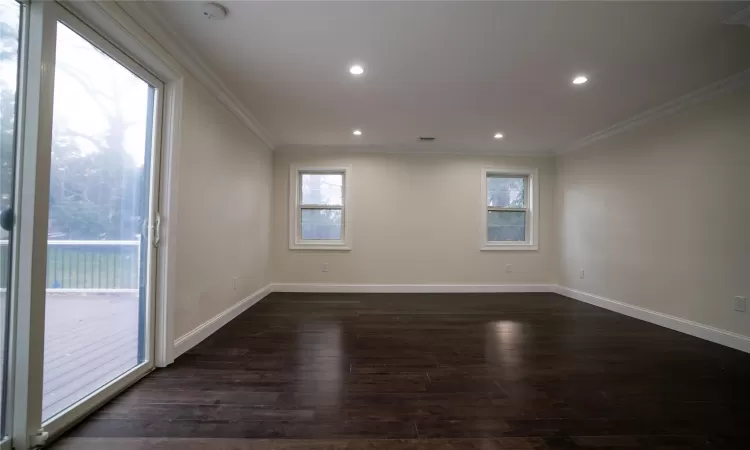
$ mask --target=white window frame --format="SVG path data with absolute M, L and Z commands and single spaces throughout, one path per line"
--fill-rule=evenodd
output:
M 351 206 L 351 166 L 294 166 L 290 166 L 289 210 L 289 249 L 294 250 L 323 250 L 346 251 L 351 250 L 352 235 Z M 303 207 L 301 203 L 301 175 L 310 173 L 327 174 L 339 174 L 343 175 L 342 190 L 342 206 L 324 205 L 305 205 L 304 208 L 338 209 L 342 210 L 341 239 L 337 240 L 303 240 L 301 234 L 301 211 Z
M 482 251 L 505 250 L 538 250 L 539 216 L 538 212 L 539 200 L 538 177 L 538 168 L 511 167 L 482 168 L 481 179 L 481 232 L 480 247 Z M 525 196 L 526 208 L 501 208 L 488 206 L 488 186 L 487 179 L 492 176 L 523 177 L 527 179 Z M 493 210 L 504 211 L 526 211 L 526 239 L 522 241 L 488 241 L 487 218 L 488 212 Z

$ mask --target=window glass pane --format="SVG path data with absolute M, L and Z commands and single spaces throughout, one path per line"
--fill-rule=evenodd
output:
M 487 181 L 487 197 L 488 206 L 498 207 L 525 208 L 525 197 L 526 177 L 493 176 L 488 176 Z
M 14 0 L 0 0 L 0 211 L 7 217 L 12 217 L 15 159 L 15 131 L 17 108 L 17 81 L 19 66 L 19 42 L 21 23 L 21 5 Z M 11 232 L 0 227 L 0 439 L 6 435 L 6 425 L 4 408 L 5 402 L 4 396 L 9 391 L 3 387 L 6 381 L 9 322 L 10 262 Z
M 488 241 L 525 241 L 526 216 L 526 212 L 504 211 L 488 211 Z
M 301 204 L 331 205 L 342 205 L 343 193 L 342 184 L 343 186 L 343 174 L 329 174 L 303 173 L 301 176 L 301 189 L 302 195 Z
M 301 214 L 301 236 L 303 240 L 341 240 L 341 233 L 342 211 L 339 209 L 302 209 Z

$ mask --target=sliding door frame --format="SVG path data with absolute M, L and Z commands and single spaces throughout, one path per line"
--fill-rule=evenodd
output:
M 33 1 L 27 4 L 26 26 L 22 44 L 22 61 L 26 62 L 25 74 L 19 87 L 23 96 L 19 108 L 21 152 L 16 182 L 18 196 L 17 200 L 16 247 L 13 258 L 11 303 L 15 305 L 12 328 L 14 349 L 10 392 L 14 392 L 8 413 L 13 448 L 22 449 L 34 448 L 59 435 L 109 399 L 151 371 L 157 362 L 164 366 L 171 361 L 169 352 L 164 359 L 164 329 L 169 317 L 165 304 L 156 309 L 158 280 L 163 279 L 165 265 L 159 261 L 154 240 L 156 219 L 163 194 L 160 189 L 163 123 L 168 122 L 167 132 L 174 133 L 175 108 L 180 102 L 175 103 L 175 93 L 181 101 L 182 82 L 168 86 L 125 52 L 60 4 L 52 1 Z M 41 280 L 46 280 L 47 238 L 49 210 L 53 104 L 57 29 L 58 21 L 68 27 L 156 89 L 153 116 L 147 235 L 149 269 L 145 276 L 146 303 L 143 353 L 144 361 L 59 414 L 42 423 L 46 285 Z M 171 158 L 175 139 L 167 139 Z M 158 341 L 161 348 L 158 352 L 154 344 Z M 166 108 L 169 120 L 163 121 Z M 173 162 L 168 160 L 170 169 Z
M 162 153 L 160 183 L 160 198 L 161 236 L 157 272 L 157 287 L 155 343 L 154 355 L 156 367 L 165 367 L 173 362 L 175 353 L 174 314 L 176 299 L 176 253 L 178 229 L 176 220 L 178 207 L 179 181 L 179 165 L 181 149 L 183 97 L 188 71 L 172 54 L 163 47 L 161 42 L 144 27 L 160 29 L 148 13 L 144 13 L 138 2 L 85 1 L 60 0 L 62 5 L 124 52 L 140 62 L 164 82 L 164 110 L 162 128 Z
M 16 223 L 17 255 L 15 255 L 12 297 L 16 307 L 15 326 L 14 378 L 11 391 L 15 393 L 12 411 L 12 443 L 14 448 L 27 449 L 43 443 L 45 436 L 41 427 L 44 341 L 44 323 L 46 289 L 45 284 L 32 281 L 46 279 L 46 263 L 52 131 L 52 109 L 54 82 L 56 25 L 52 2 L 33 2 L 27 5 L 27 27 L 23 42 L 23 51 L 26 57 L 26 70 L 23 95 L 22 114 L 18 116 L 23 128 L 21 135 L 21 156 L 16 184 L 18 188 Z
M 50 418 L 42 423 L 45 432 L 54 437 L 84 417 L 121 391 L 154 369 L 154 306 L 156 290 L 155 269 L 157 265 L 157 249 L 154 244 L 155 226 L 159 208 L 159 181 L 161 153 L 161 127 L 163 111 L 163 101 L 164 83 L 135 60 L 123 52 L 108 40 L 60 5 L 54 3 L 55 27 L 59 24 L 66 26 L 155 89 L 153 109 L 148 113 L 153 114 L 151 123 L 150 160 L 144 167 L 149 169 L 147 190 L 148 200 L 146 215 L 147 219 L 145 242 L 146 270 L 142 281 L 139 273 L 142 288 L 139 291 L 139 334 L 142 338 L 138 354 L 144 358 L 141 362 L 72 405 L 61 413 Z

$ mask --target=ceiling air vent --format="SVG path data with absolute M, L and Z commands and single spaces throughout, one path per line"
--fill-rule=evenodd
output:
M 421 136 L 417 138 L 419 142 L 431 142 L 435 140 L 437 138 L 433 137 L 429 137 Z

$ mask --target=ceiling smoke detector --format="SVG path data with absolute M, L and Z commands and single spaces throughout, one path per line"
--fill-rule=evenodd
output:
M 202 14 L 210 20 L 223 20 L 227 15 L 227 9 L 223 6 L 217 3 L 206 3 L 202 5 Z

